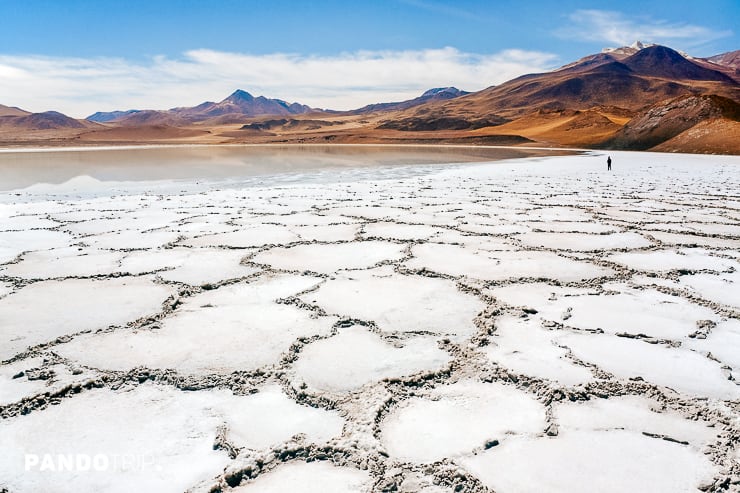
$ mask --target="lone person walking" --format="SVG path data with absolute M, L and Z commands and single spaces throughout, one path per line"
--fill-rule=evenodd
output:
M 611 171 L 611 165 L 612 161 L 610 156 L 608 156 L 607 159 L 607 170 L 610 171 Z

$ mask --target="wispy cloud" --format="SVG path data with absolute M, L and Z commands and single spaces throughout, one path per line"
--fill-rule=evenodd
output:
M 732 35 L 732 31 L 717 31 L 708 27 L 684 23 L 677 23 L 637 16 L 629 16 L 617 11 L 597 10 L 577 10 L 568 15 L 568 24 L 557 30 L 555 34 L 563 38 L 610 43 L 619 46 L 628 45 L 637 40 L 668 45 L 678 43 L 684 48 L 700 46 L 713 40 Z
M 180 58 L 155 57 L 142 64 L 123 59 L 99 58 L 66 58 L 0 55 L 0 104 L 18 106 L 31 111 L 57 110 L 79 117 L 101 110 L 144 108 L 164 109 L 176 106 L 197 104 L 206 100 L 220 100 L 238 87 L 253 93 L 324 108 L 349 109 L 376 102 L 409 99 L 432 87 L 453 85 L 466 90 L 479 90 L 526 73 L 549 69 L 558 60 L 554 54 L 520 50 L 507 50 L 491 54 L 465 53 L 453 48 L 410 51 L 362 51 L 329 56 L 309 56 L 290 54 L 251 55 L 203 49 L 188 51 Z

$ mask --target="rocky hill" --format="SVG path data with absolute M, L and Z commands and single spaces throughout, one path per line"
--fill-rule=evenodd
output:
M 9 127 L 17 129 L 34 130 L 69 129 L 83 129 L 88 127 L 84 122 L 67 116 L 61 113 L 53 111 L 48 112 L 24 114 L 17 116 L 10 115 L 0 116 L 0 127 Z
M 443 87 L 430 89 L 424 92 L 421 96 L 408 100 L 399 102 L 381 103 L 371 104 L 349 112 L 351 114 L 358 114 L 387 111 L 394 111 L 403 110 L 424 104 L 433 101 L 441 101 L 453 99 L 471 93 L 460 90 L 455 87 Z
M 614 137 L 603 143 L 603 147 L 618 149 L 647 150 L 657 146 L 700 124 L 705 124 L 722 120 L 733 122 L 740 122 L 740 105 L 735 101 L 715 95 L 706 96 L 684 96 L 665 102 L 661 102 L 638 114 L 617 131 Z

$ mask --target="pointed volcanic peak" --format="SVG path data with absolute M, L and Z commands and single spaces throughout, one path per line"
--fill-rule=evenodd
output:
M 651 43 L 645 43 L 638 40 L 633 43 L 632 45 L 615 48 L 604 48 L 602 51 L 603 54 L 608 54 L 618 59 L 625 58 L 632 55 L 645 48 L 656 46 L 655 44 Z
M 588 55 L 576 61 L 566 65 L 556 71 L 570 70 L 574 72 L 592 69 L 598 66 L 623 60 L 635 54 L 645 48 L 656 46 L 655 44 L 647 43 L 637 40 L 632 45 L 615 48 L 604 48 L 601 53 Z
M 272 99 L 261 96 L 256 97 L 246 91 L 239 89 L 220 102 L 206 102 L 194 107 L 186 108 L 175 108 L 167 112 L 179 117 L 194 122 L 232 115 L 236 117 L 251 117 L 271 115 L 285 116 L 308 113 L 314 110 L 308 106 L 297 103 L 291 103 L 278 99 Z
M 703 81 L 734 82 L 734 80 L 720 71 L 709 69 L 690 60 L 678 52 L 665 46 L 656 45 L 639 50 L 633 55 L 623 60 L 624 64 L 639 75 L 679 81 Z
M 403 110 L 429 102 L 434 101 L 441 101 L 453 99 L 470 93 L 459 89 L 455 87 L 441 87 L 427 90 L 423 94 L 416 98 L 399 102 L 379 103 L 367 105 L 358 109 L 349 111 L 348 114 L 360 114 L 384 111 L 396 111 Z
M 249 92 L 239 89 L 235 91 L 220 103 L 225 104 L 244 105 L 253 102 L 255 98 Z

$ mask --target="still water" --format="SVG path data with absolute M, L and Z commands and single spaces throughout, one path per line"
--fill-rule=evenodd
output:
M 238 183 L 258 180 L 260 184 L 294 182 L 319 177 L 323 180 L 335 176 L 369 173 L 369 168 L 380 177 L 384 174 L 400 174 L 428 166 L 471 163 L 559 154 L 564 152 L 537 149 L 493 147 L 345 145 L 253 145 L 249 146 L 179 146 L 34 150 L 0 150 L 0 191 L 43 191 L 38 185 L 50 185 L 52 190 L 68 182 L 72 186 L 96 183 L 191 183 L 206 181 L 210 183 Z

